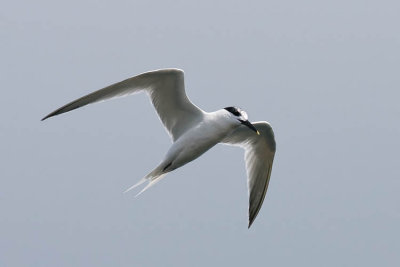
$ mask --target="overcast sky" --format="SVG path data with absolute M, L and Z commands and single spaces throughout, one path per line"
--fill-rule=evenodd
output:
M 315 0 L 295 1 L 96 1 L 92 0 L 68 1 L 2 1 L 0 13 L 0 77 L 1 81 L 0 114 L 0 266 L 400 266 L 400 173 L 399 168 L 400 100 L 400 4 L 396 1 L 319 1 Z M 124 190 L 139 180 L 160 162 L 171 143 L 147 97 L 143 94 L 93 105 L 41 122 L 43 116 L 77 97 L 139 73 L 166 67 L 184 68 L 187 94 L 194 103 L 209 112 L 235 104 L 248 112 L 251 121 L 267 120 L 272 124 L 276 136 L 277 148 L 269 189 L 263 206 L 251 229 L 247 229 L 247 193 L 243 151 L 239 148 L 218 145 L 197 160 L 177 170 L 138 198 L 134 198 L 135 192 L 123 194 Z

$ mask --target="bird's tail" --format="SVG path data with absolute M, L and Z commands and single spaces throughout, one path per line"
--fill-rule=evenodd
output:
M 148 182 L 148 183 L 136 196 L 136 197 L 161 180 L 167 173 L 164 173 L 162 168 L 160 167 L 162 166 L 158 166 L 158 167 L 144 177 L 135 184 L 126 190 L 124 193 L 126 193 L 131 190 L 137 187 L 146 182 Z

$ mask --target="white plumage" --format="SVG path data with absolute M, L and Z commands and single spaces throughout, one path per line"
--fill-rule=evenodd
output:
M 257 215 L 264 200 L 270 178 L 272 165 L 275 152 L 275 145 L 274 134 L 270 125 L 266 122 L 258 122 L 251 124 L 247 119 L 247 114 L 238 108 L 230 107 L 213 112 L 205 112 L 190 102 L 186 95 L 184 85 L 184 74 L 182 70 L 174 69 L 164 69 L 144 73 L 109 86 L 82 97 L 65 105 L 46 116 L 41 120 L 70 111 L 89 104 L 113 98 L 132 94 L 142 91 L 147 92 L 160 118 L 172 139 L 173 143 L 163 160 L 159 165 L 135 185 L 128 189 L 128 191 L 145 182 L 149 183 L 139 194 L 158 181 L 168 173 L 197 158 L 216 144 L 221 143 L 239 146 L 245 148 L 245 159 L 248 179 L 249 199 L 249 228 Z

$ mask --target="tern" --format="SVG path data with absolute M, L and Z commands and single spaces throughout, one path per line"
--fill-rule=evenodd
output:
M 144 91 L 150 96 L 151 101 L 168 133 L 172 139 L 173 143 L 160 164 L 136 184 L 127 190 L 128 191 L 145 182 L 149 183 L 139 194 L 160 180 L 168 173 L 194 160 L 211 148 L 219 143 L 237 146 L 244 148 L 247 174 L 247 182 L 249 195 L 248 222 L 248 229 L 252 225 L 263 203 L 269 183 L 276 146 L 273 130 L 269 123 L 265 121 L 250 123 L 245 111 L 233 106 L 224 108 L 213 112 L 205 112 L 190 101 L 185 93 L 184 80 L 184 71 L 177 69 L 162 69 L 144 73 L 111 85 L 82 97 L 63 106 L 45 116 L 42 120 L 70 111 L 89 104 L 109 99 L 128 95 Z

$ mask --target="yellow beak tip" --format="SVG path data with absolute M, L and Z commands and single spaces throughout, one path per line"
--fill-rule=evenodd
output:
M 260 133 L 257 129 L 257 133 L 256 131 L 257 135 L 260 135 Z

